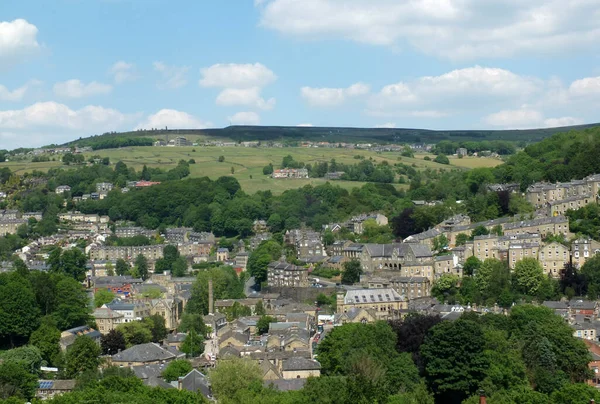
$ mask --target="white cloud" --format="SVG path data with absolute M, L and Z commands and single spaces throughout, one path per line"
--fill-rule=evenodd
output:
M 494 105 L 499 105 L 517 100 L 521 104 L 531 97 L 541 92 L 544 87 L 543 81 L 536 78 L 519 75 L 504 69 L 477 66 L 454 70 L 438 76 L 425 76 L 411 81 L 394 83 L 385 86 L 369 100 L 367 111 L 370 115 L 379 116 L 409 115 L 419 117 L 439 118 L 448 115 L 447 109 L 478 107 L 483 104 Z
M 7 147 L 18 147 L 23 146 L 34 147 L 52 143 L 61 143 L 82 136 L 88 136 L 115 130 L 123 130 L 129 128 L 133 121 L 140 118 L 138 114 L 125 114 L 116 110 L 99 106 L 89 105 L 77 110 L 73 110 L 66 105 L 50 101 L 48 102 L 39 102 L 22 109 L 0 111 L 0 138 Z
M 216 104 L 222 106 L 242 106 L 265 110 L 273 109 L 276 103 L 276 98 L 270 98 L 266 101 L 261 95 L 262 89 L 276 80 L 277 76 L 269 69 L 265 66 L 259 63 L 249 64 L 216 64 L 209 67 L 201 69 L 201 73 L 202 77 L 199 82 L 200 87 L 219 87 L 224 89 L 218 95 L 216 99 Z
M 310 123 L 300 123 L 302 124 L 298 124 L 295 126 L 300 127 L 313 127 L 314 125 Z
M 580 119 L 568 116 L 557 118 L 545 118 L 543 113 L 537 110 L 526 107 L 512 110 L 504 110 L 484 117 L 483 122 L 489 125 L 500 127 L 506 129 L 526 129 L 540 127 L 557 127 L 577 125 L 583 123 Z
M 257 113 L 253 112 L 238 112 L 232 116 L 228 116 L 227 120 L 228 119 L 231 125 L 260 125 L 260 117 Z
M 289 35 L 310 39 L 341 39 L 379 46 L 401 46 L 407 44 L 422 52 L 450 59 L 471 59 L 481 57 L 509 57 L 516 54 L 539 55 L 581 51 L 587 53 L 597 51 L 600 38 L 600 2 L 591 0 L 531 0 L 526 2 L 510 0 L 348 0 L 267 0 L 254 3 L 259 6 L 261 26 Z
M 212 126 L 212 123 L 203 121 L 185 112 L 169 109 L 163 109 L 149 116 L 134 129 L 143 129 L 162 128 L 167 127 L 175 129 L 203 129 Z
M 562 117 L 560 118 L 551 118 L 544 120 L 544 126 L 549 127 L 560 127 L 578 125 L 583 124 L 583 121 L 580 119 L 572 117 Z
M 232 64 L 216 64 L 206 68 L 201 69 L 202 78 L 199 82 L 200 86 L 205 87 L 242 88 L 263 87 L 275 81 L 277 77 L 272 71 L 265 66 L 259 63 L 251 64 Z
M 510 129 L 517 129 L 530 128 L 538 126 L 544 121 L 543 114 L 539 111 L 526 108 L 522 108 L 520 109 L 500 111 L 489 115 L 484 118 L 484 122 L 490 125 Z
M 311 106 L 322 107 L 328 107 L 342 105 L 348 98 L 361 96 L 367 94 L 370 90 L 369 86 L 363 83 L 356 83 L 346 88 L 323 88 L 301 87 L 301 95 Z
M 134 64 L 123 61 L 117 61 L 109 70 L 109 74 L 113 76 L 115 83 L 121 84 L 127 81 L 134 81 L 137 77 L 136 69 Z
M 596 96 L 600 95 L 600 76 L 596 77 L 591 77 L 577 80 L 572 83 L 569 88 L 569 93 L 574 96 L 581 96 L 596 95 Z
M 386 123 L 375 125 L 375 128 L 396 128 L 396 123 L 394 122 L 388 122 Z
M 74 79 L 63 82 L 56 83 L 53 88 L 54 94 L 59 97 L 70 98 L 81 98 L 109 94 L 112 90 L 112 86 L 107 84 L 100 83 L 93 81 L 87 84 L 84 83 L 77 79 Z
M 40 46 L 37 40 L 38 28 L 32 24 L 23 19 L 16 19 L 10 22 L 4 21 L 0 21 L 0 66 L 10 66 L 15 63 L 20 62 L 28 56 L 34 54 L 40 50 Z
M 245 106 L 254 107 L 263 110 L 270 110 L 274 108 L 276 101 L 274 97 L 266 100 L 260 96 L 261 90 L 259 87 L 252 87 L 250 88 L 227 88 L 222 91 L 219 94 L 216 99 L 216 104 L 222 106 Z
M 66 129 L 79 130 L 89 128 L 105 127 L 107 131 L 115 129 L 128 122 L 130 117 L 116 110 L 97 106 L 90 105 L 77 110 L 72 110 L 66 105 L 50 101 L 51 102 L 39 102 L 20 110 L 10 110 L 0 111 L 0 128 L 13 129 L 27 129 L 33 127 L 53 127 Z
M 155 71 L 160 72 L 164 81 L 157 86 L 161 89 L 175 89 L 183 87 L 187 84 L 187 79 L 186 75 L 190 68 L 187 66 L 183 66 L 179 67 L 177 66 L 167 65 L 162 62 L 154 62 L 153 65 Z
M 15 102 L 22 101 L 26 95 L 28 93 L 35 87 L 40 86 L 41 82 L 37 80 L 31 80 L 22 86 L 11 91 L 6 87 L 0 84 L 0 101 Z

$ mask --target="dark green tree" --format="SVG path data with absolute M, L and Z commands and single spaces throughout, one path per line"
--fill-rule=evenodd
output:
M 181 332 L 186 333 L 192 330 L 198 334 L 203 336 L 207 335 L 207 327 L 203 320 L 203 316 L 200 314 L 184 313 L 182 317 L 177 331 Z
M 42 355 L 42 359 L 49 364 L 53 364 L 55 359 L 60 352 L 60 348 L 59 344 L 60 338 L 60 332 L 56 326 L 56 321 L 51 317 L 49 316 L 42 319 L 40 327 L 33 332 L 30 337 L 29 342 L 31 345 L 37 347 L 40 351 Z
M 135 262 L 135 269 L 138 276 L 144 280 L 148 278 L 149 273 L 148 266 L 148 262 L 145 256 L 141 254 L 140 254 L 136 257 Z
M 89 306 L 89 300 L 86 292 L 82 285 L 74 279 L 69 277 L 64 277 L 56 284 L 56 298 L 55 309 L 52 314 L 57 324 L 58 328 L 63 330 L 86 324 L 90 319 L 91 310 Z
M 188 360 L 181 359 L 170 362 L 161 375 L 166 382 L 170 382 L 176 380 L 180 377 L 187 375 L 193 368 L 191 364 Z
M 204 336 L 197 333 L 192 329 L 188 333 L 180 348 L 181 352 L 185 352 L 188 357 L 197 357 L 201 355 L 204 351 L 205 346 L 204 343 Z
M 453 404 L 459 404 L 475 392 L 484 378 L 489 365 L 484 354 L 485 342 L 482 328 L 478 323 L 468 320 L 459 320 L 452 322 L 443 322 L 431 328 L 421 347 L 421 354 L 425 367 L 425 378 L 428 385 L 436 397 L 436 401 Z
M 113 329 L 106 334 L 101 337 L 101 350 L 103 355 L 113 355 L 121 351 L 126 349 L 126 343 L 125 339 L 123 335 L 120 331 Z
M 260 317 L 260 318 L 257 322 L 256 326 L 258 335 L 262 335 L 268 333 L 270 323 L 278 322 L 277 321 L 277 319 L 273 317 L 264 315 Z
M 356 260 L 357 259 L 353 259 L 343 264 L 344 269 L 341 280 L 345 284 L 352 284 L 356 283 L 360 281 L 360 276 L 362 273 L 362 267 L 360 261 Z
M 99 346 L 90 338 L 84 335 L 79 335 L 76 339 L 66 354 L 66 365 L 64 370 L 67 377 L 74 377 L 83 372 L 89 370 L 93 370 L 97 369 L 100 363 L 99 357 L 101 350 Z
M 152 341 L 157 343 L 162 341 L 168 336 L 168 331 L 165 324 L 165 320 L 160 314 L 155 314 L 150 316 L 143 319 L 152 334 Z
M 38 327 L 39 321 L 39 311 L 34 294 L 28 282 L 20 277 L 15 279 L 10 279 L 4 284 L 0 283 L 0 336 L 4 337 L 8 337 L 11 347 L 21 340 L 26 340 L 34 330 Z
M 116 264 L 115 271 L 118 276 L 128 275 L 130 271 L 130 267 L 125 260 L 121 259 L 117 259 Z

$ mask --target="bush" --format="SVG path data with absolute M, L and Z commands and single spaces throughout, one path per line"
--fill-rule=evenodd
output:
M 447 156 L 443 154 L 439 154 L 433 161 L 438 163 L 441 164 L 446 164 L 446 165 L 450 164 L 449 160 Z

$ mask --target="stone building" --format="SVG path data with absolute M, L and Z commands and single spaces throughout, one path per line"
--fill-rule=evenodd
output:
M 271 287 L 308 287 L 309 284 L 308 279 L 308 269 L 301 267 L 282 261 L 269 263 L 267 270 L 268 271 L 267 278 L 268 285 Z
M 406 299 L 393 289 L 389 288 L 384 288 L 380 289 L 355 289 L 338 292 L 337 297 L 337 312 L 342 313 L 346 312 L 353 308 L 361 308 L 374 310 L 379 320 L 386 320 L 400 318 L 400 314 L 401 310 L 407 309 L 408 304 Z

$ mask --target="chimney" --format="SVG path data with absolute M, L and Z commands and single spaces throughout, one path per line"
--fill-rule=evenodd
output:
M 209 314 L 213 314 L 214 313 L 214 309 L 213 290 L 213 284 L 212 279 L 209 279 L 208 282 L 208 290 L 209 310 Z
M 483 389 L 482 389 L 479 391 L 480 395 L 479 400 L 479 404 L 486 404 L 486 398 L 485 393 Z

